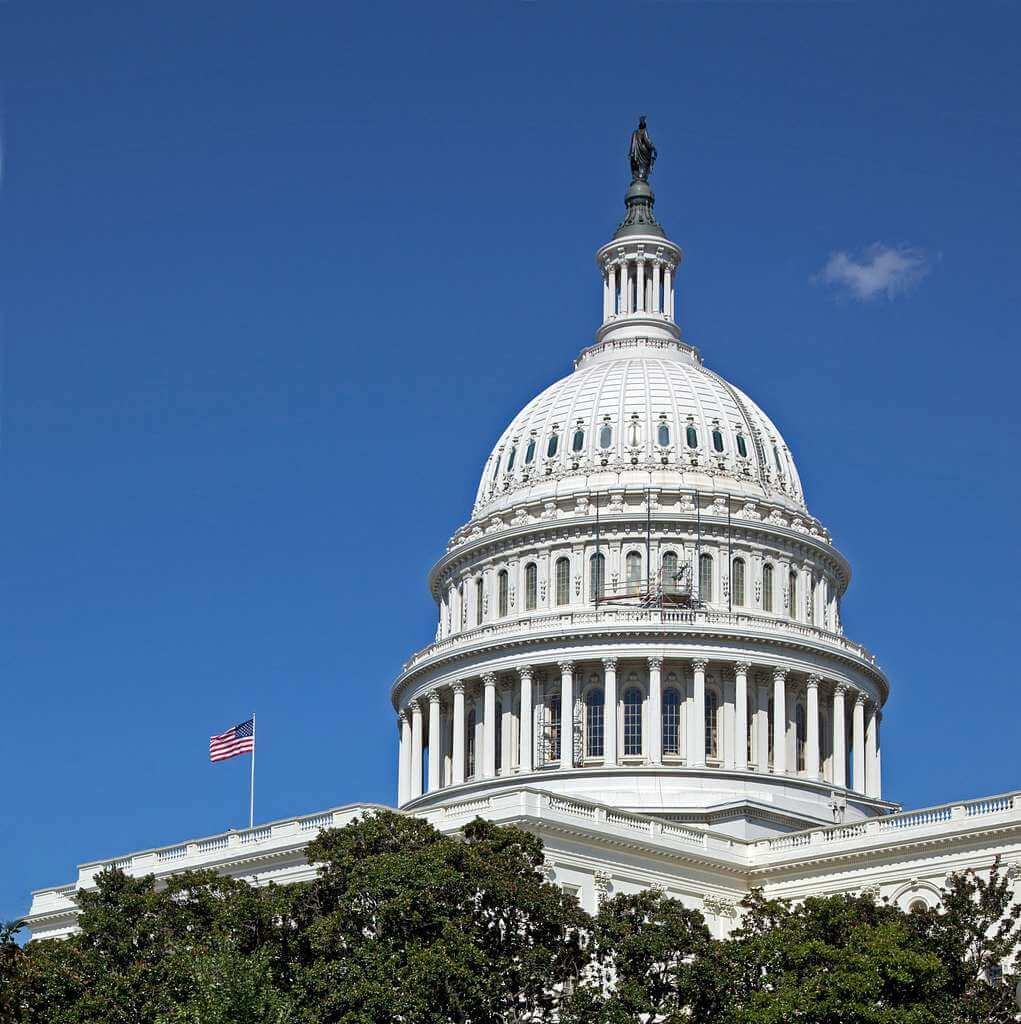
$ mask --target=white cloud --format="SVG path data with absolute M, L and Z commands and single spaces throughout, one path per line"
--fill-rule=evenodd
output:
M 867 248 L 858 258 L 845 251 L 832 252 L 824 268 L 812 280 L 820 281 L 844 292 L 859 301 L 866 302 L 881 296 L 891 299 L 906 292 L 926 276 L 931 268 L 929 257 L 925 251 L 907 246 L 892 247 L 877 242 Z

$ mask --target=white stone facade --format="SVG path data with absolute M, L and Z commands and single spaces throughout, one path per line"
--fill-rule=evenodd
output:
M 891 686 L 871 653 L 842 634 L 840 606 L 851 572 L 822 523 L 808 512 L 794 459 L 775 425 L 750 398 L 708 369 L 677 329 L 673 287 L 682 254 L 653 220 L 619 230 L 596 256 L 602 278 L 603 322 L 571 373 L 528 403 L 503 432 L 484 467 L 471 519 L 454 536 L 429 578 L 439 617 L 435 641 L 412 656 L 393 686 L 399 765 L 398 807 L 454 831 L 476 814 L 536 831 L 546 843 L 549 874 L 593 911 L 604 896 L 654 886 L 705 912 L 715 933 L 723 936 L 736 921 L 736 903 L 755 885 L 782 896 L 872 890 L 904 907 L 934 902 L 947 873 L 967 867 L 987 869 L 1000 854 L 1016 874 L 1021 864 L 1021 796 L 1014 794 L 904 814 L 882 797 L 882 710 Z M 80 867 L 76 883 L 35 893 L 28 922 L 35 937 L 65 934 L 74 927 L 73 888 L 88 886 L 107 862 L 137 874 L 208 865 L 255 882 L 299 880 L 311 874 L 302 852 L 312 834 L 372 809 L 359 805 Z

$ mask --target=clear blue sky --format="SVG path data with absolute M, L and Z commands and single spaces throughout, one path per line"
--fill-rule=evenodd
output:
M 244 824 L 248 759 L 209 766 L 208 735 L 258 711 L 260 820 L 358 801 L 391 801 L 395 789 L 395 728 L 387 691 L 403 660 L 434 633 L 425 572 L 468 513 L 483 460 L 507 419 L 591 341 L 602 303 L 592 255 L 621 217 L 627 136 L 643 111 L 661 155 L 654 175 L 660 218 L 687 254 L 679 285 L 682 327 L 712 367 L 751 393 L 780 424 L 797 457 L 810 502 L 856 570 L 844 610 L 848 633 L 876 651 L 894 684 L 883 725 L 887 794 L 913 806 L 1019 788 L 1017 674 L 1019 450 L 1018 373 L 1020 11 L 1016 5 L 369 5 L 328 3 L 36 3 L 3 4 L 0 23 L 4 84 L 2 505 L 2 723 L 6 768 L 0 806 L 0 918 L 24 912 L 30 889 L 73 880 L 76 863 Z M 834 253 L 838 278 L 819 278 Z

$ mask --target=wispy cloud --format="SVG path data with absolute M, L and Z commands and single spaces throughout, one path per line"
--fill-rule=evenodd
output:
M 828 285 L 861 302 L 866 302 L 881 297 L 891 300 L 911 289 L 929 273 L 931 266 L 929 255 L 923 250 L 907 246 L 892 247 L 876 242 L 857 256 L 845 251 L 832 252 L 822 270 L 812 280 Z

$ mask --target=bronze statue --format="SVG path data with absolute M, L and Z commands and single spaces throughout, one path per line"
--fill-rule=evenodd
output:
M 632 133 L 629 154 L 632 177 L 634 181 L 647 181 L 657 155 L 656 149 L 646 129 L 646 117 L 641 114 L 637 129 Z

